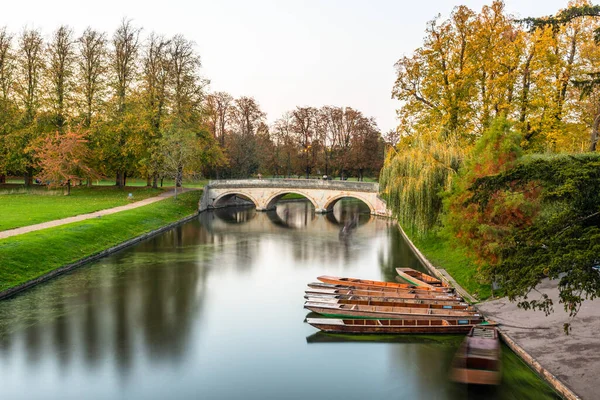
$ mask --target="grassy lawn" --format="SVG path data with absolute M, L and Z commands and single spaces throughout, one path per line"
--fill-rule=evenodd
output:
M 21 188 L 0 190 L 0 208 L 1 212 L 0 225 L 0 231 L 68 217 L 132 203 L 127 197 L 130 192 L 133 196 L 133 201 L 137 201 L 160 194 L 164 190 L 141 187 L 128 187 L 124 189 L 120 189 L 113 187 L 73 187 L 70 196 L 65 196 L 62 189 L 51 190 L 41 187 L 37 187 L 27 190 Z
M 208 182 L 207 178 L 200 180 L 183 180 L 183 188 L 203 188 Z M 127 178 L 126 183 L 128 187 L 146 187 L 147 182 L 146 179 L 134 178 Z M 115 180 L 104 179 L 106 180 L 95 181 L 93 185 L 102 186 L 115 186 Z M 163 179 L 163 189 L 169 188 L 173 188 L 175 184 L 173 179 Z M 160 188 L 160 179 L 158 185 Z
M 5 290 L 43 275 L 53 270 L 116 245 L 123 242 L 181 219 L 196 212 L 202 191 L 194 191 L 181 194 L 177 200 L 170 198 L 142 207 L 103 217 L 20 235 L 0 240 L 0 290 Z
M 477 279 L 477 266 L 473 260 L 466 254 L 464 249 L 453 245 L 448 239 L 441 236 L 434 232 L 426 235 L 419 235 L 413 234 L 407 229 L 405 231 L 415 245 L 433 265 L 444 269 L 466 290 L 472 295 L 481 300 L 485 300 L 491 296 L 491 285 L 482 283 Z
M 198 180 L 183 180 L 183 187 L 194 188 L 202 188 L 208 183 L 208 179 L 202 179 Z M 127 187 L 146 187 L 147 182 L 146 179 L 136 178 L 127 178 L 126 183 Z M 115 179 L 104 179 L 102 180 L 94 181 L 93 184 L 95 186 L 115 186 Z M 21 187 L 24 185 L 24 180 L 11 178 L 12 179 L 7 179 L 6 184 L 17 185 Z M 174 186 L 174 179 L 163 179 L 163 188 L 168 188 Z M 158 183 L 160 187 L 160 179 Z

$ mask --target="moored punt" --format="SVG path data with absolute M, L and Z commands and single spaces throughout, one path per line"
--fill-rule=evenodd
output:
M 414 299 L 428 299 L 454 301 L 463 301 L 462 298 L 452 293 L 439 292 L 414 289 L 398 289 L 376 288 L 361 288 L 315 282 L 308 284 L 309 288 L 306 294 L 338 294 L 353 295 L 368 296 L 391 297 Z
M 457 352 L 453 362 L 453 366 L 450 375 L 451 379 L 457 382 L 468 384 L 491 385 L 497 385 L 501 382 L 500 353 L 500 346 L 497 329 L 493 326 L 484 325 L 480 325 L 472 328 Z
M 307 322 L 316 328 L 326 332 L 337 333 L 372 334 L 450 334 L 465 333 L 470 331 L 472 327 L 482 322 L 478 319 L 447 320 L 441 319 L 344 319 L 322 318 L 308 318 Z
M 319 276 L 317 279 L 322 282 L 331 284 L 335 284 L 351 286 L 359 288 L 374 288 L 397 289 L 415 289 L 414 285 L 401 283 L 387 282 L 353 278 L 338 277 L 330 276 Z M 452 290 L 452 288 L 442 287 L 421 287 L 418 289 L 436 292 L 448 292 Z
M 396 271 L 402 279 L 410 284 L 414 285 L 418 287 L 449 287 L 443 281 L 411 268 L 396 268 Z
M 428 309 L 409 307 L 375 306 L 367 305 L 345 304 L 339 304 L 316 301 L 307 301 L 304 306 L 306 309 L 328 317 L 347 318 L 392 319 L 433 319 L 437 318 L 444 319 L 477 319 L 482 320 L 481 315 L 476 312 L 461 310 Z
M 445 309 L 465 310 L 471 311 L 472 307 L 466 303 L 432 300 L 427 300 L 407 299 L 384 297 L 353 296 L 343 295 L 314 295 L 308 294 L 304 296 L 308 301 L 312 301 L 342 304 L 353 304 L 366 305 L 385 306 L 407 307 L 422 308 Z

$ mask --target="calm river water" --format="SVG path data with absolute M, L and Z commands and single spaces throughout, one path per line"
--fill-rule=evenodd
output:
M 201 214 L 198 219 L 0 303 L 0 398 L 5 399 L 362 399 L 533 399 L 556 398 L 550 389 L 530 372 L 506 347 L 503 352 L 504 380 L 500 387 L 489 389 L 468 388 L 447 381 L 448 366 L 462 337 L 402 336 L 380 338 L 321 334 L 304 322 L 307 312 L 302 308 L 305 285 L 322 274 L 393 280 L 396 266 L 420 267 L 393 223 L 361 213 L 358 228 L 348 235 L 339 235 L 344 222 L 362 209 L 354 202 L 340 202 L 329 216 L 316 215 L 309 202 L 280 203 L 275 212 L 259 213 L 252 209 L 225 209 Z

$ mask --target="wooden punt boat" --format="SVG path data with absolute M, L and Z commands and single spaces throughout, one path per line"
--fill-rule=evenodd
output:
M 426 291 L 414 289 L 397 289 L 375 288 L 359 288 L 340 285 L 334 285 L 318 282 L 313 283 L 309 283 L 307 293 L 323 294 L 327 293 L 332 294 L 348 294 L 366 296 L 395 297 L 402 298 L 427 299 L 435 299 L 453 301 L 464 301 L 461 297 L 453 293 L 438 292 L 432 291 Z
M 456 334 L 469 332 L 473 327 L 481 322 L 479 319 L 448 320 L 440 319 L 344 319 L 322 318 L 307 318 L 308 323 L 321 331 L 333 333 L 372 334 Z
M 414 285 L 402 283 L 388 282 L 370 280 L 354 278 L 327 276 L 318 276 L 318 280 L 325 283 L 352 286 L 359 288 L 374 288 L 397 289 L 415 289 Z M 421 287 L 418 289 L 423 290 L 441 292 L 448 292 L 453 290 L 452 288 L 442 287 Z
M 482 319 L 481 315 L 472 311 L 458 310 L 428 309 L 409 307 L 376 306 L 368 305 L 344 304 L 339 304 L 323 302 L 307 301 L 304 306 L 306 309 L 328 317 L 345 318 L 392 319 L 432 319 L 436 318 L 445 319 Z
M 465 303 L 445 301 L 407 299 L 384 297 L 355 296 L 341 295 L 315 295 L 307 294 L 303 297 L 309 301 L 323 302 L 343 304 L 376 305 L 374 306 L 389 306 L 438 309 L 450 309 L 471 311 L 472 307 Z
M 458 350 L 454 359 L 450 377 L 454 381 L 467 384 L 492 385 L 498 385 L 501 380 L 501 353 L 497 327 L 488 325 L 480 325 L 472 328 Z
M 449 287 L 446 283 L 438 279 L 428 275 L 422 272 L 415 270 L 411 268 L 396 268 L 396 271 L 401 279 L 419 288 L 428 287 L 428 288 L 435 287 Z

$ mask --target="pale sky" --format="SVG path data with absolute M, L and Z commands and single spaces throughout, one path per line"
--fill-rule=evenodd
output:
M 395 79 L 394 62 L 422 44 L 426 23 L 438 15 L 447 16 L 456 5 L 464 4 L 477 11 L 492 1 L 476 0 L 403 0 L 387 1 L 323 0 L 319 1 L 255 0 L 162 0 L 104 0 L 96 2 L 77 0 L 0 0 L 0 24 L 17 34 L 25 26 L 40 28 L 46 37 L 61 24 L 69 24 L 78 36 L 88 25 L 112 34 L 123 17 L 131 18 L 135 25 L 144 28 L 144 36 L 152 31 L 169 36 L 180 33 L 196 43 L 203 65 L 203 75 L 211 81 L 210 90 L 230 92 L 235 97 L 244 95 L 255 97 L 272 122 L 284 112 L 299 106 L 314 106 L 333 105 L 354 107 L 375 118 L 382 132 L 396 127 L 395 111 L 400 102 L 391 99 L 391 90 Z M 508 12 L 520 17 L 549 15 L 566 6 L 567 0 L 506 0 Z

